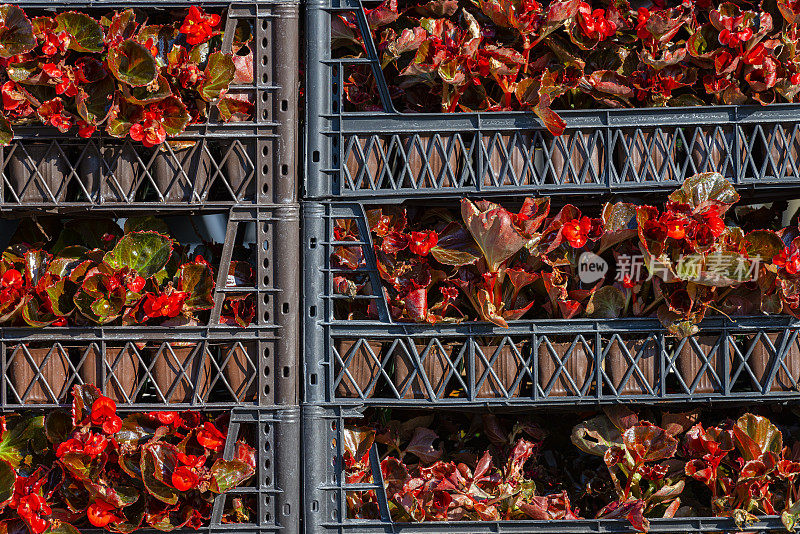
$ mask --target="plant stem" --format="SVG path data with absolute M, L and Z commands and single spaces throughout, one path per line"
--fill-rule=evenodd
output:
M 664 299 L 663 295 L 662 295 L 644 309 L 642 313 L 643 316 L 647 315 L 652 309 L 655 306 L 660 303 Z

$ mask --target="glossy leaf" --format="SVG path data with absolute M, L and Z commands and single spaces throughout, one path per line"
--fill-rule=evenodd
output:
M 162 123 L 168 135 L 174 136 L 183 132 L 191 119 L 186 107 L 181 100 L 173 96 L 170 96 L 161 101 L 160 106 L 163 111 L 163 119 Z
M 20 7 L 9 4 L 4 4 L 0 6 L 0 57 L 6 58 L 32 51 L 36 46 L 37 42 L 34 36 L 33 29 L 31 22 Z
M 212 478 L 211 491 L 218 493 L 223 493 L 237 486 L 254 475 L 255 469 L 250 465 L 243 461 L 237 459 L 231 460 L 218 459 L 211 468 L 211 474 Z
M 430 252 L 437 261 L 445 265 L 461 266 L 473 264 L 479 260 L 482 255 L 471 236 L 461 224 L 452 221 L 439 233 L 437 245 L 431 248 Z
M 227 91 L 230 84 L 234 78 L 236 69 L 232 58 L 228 55 L 223 54 L 219 52 L 214 52 L 209 57 L 204 73 L 204 78 L 198 89 L 201 96 L 207 101 L 215 101 Z
M 136 272 L 145 279 L 152 277 L 166 266 L 172 252 L 173 240 L 166 236 L 152 231 L 145 231 L 141 232 L 132 232 L 125 235 L 119 240 L 114 248 L 104 258 L 104 262 L 113 268 L 119 270 L 126 268 Z
M 7 431 L 2 434 L 2 439 L 0 439 L 0 460 L 6 462 L 16 469 L 19 469 L 25 455 L 31 448 L 38 449 L 44 446 L 44 416 L 29 416 L 23 417 L 19 416 L 11 420 Z
M 778 428 L 765 417 L 751 414 L 746 414 L 738 419 L 733 429 L 737 447 L 745 460 L 759 460 L 767 451 L 779 456 L 783 447 L 782 435 Z
M 474 203 L 467 199 L 462 199 L 461 204 L 462 217 L 466 226 L 482 253 L 491 272 L 496 272 L 503 263 L 525 246 L 528 240 L 519 231 L 514 225 L 511 215 L 507 210 L 495 204 L 485 201 Z
M 89 52 L 98 53 L 104 51 L 104 38 L 103 29 L 97 21 L 85 13 L 71 11 L 57 14 L 55 18 L 57 25 L 55 32 L 66 32 L 69 36 L 69 48 L 78 52 Z
M 670 458 L 676 453 L 678 445 L 678 441 L 672 436 L 662 429 L 656 426 L 648 424 L 641 424 L 630 428 L 623 433 L 623 442 L 627 451 L 631 454 L 634 463 L 639 464 L 645 462 L 657 461 Z
M 165 482 L 171 480 L 172 473 L 178 464 L 176 447 L 162 443 L 151 443 L 143 446 L 140 467 L 144 485 L 148 493 L 163 503 L 175 505 L 179 499 L 179 492 Z
M 181 266 L 179 272 L 180 290 L 189 293 L 184 305 L 186 309 L 194 311 L 199 310 L 206 310 L 212 308 L 214 304 L 213 292 L 215 284 L 214 279 L 214 275 L 210 267 L 206 264 L 188 263 Z
M 0 146 L 6 146 L 10 143 L 13 138 L 13 131 L 9 122 L 4 116 L 0 115 Z
M 620 317 L 627 301 L 620 290 L 612 286 L 605 286 L 592 293 L 586 306 L 586 316 L 593 318 L 601 318 L 610 319 Z
M 672 193 L 668 198 L 672 201 L 687 204 L 695 209 L 703 208 L 713 204 L 729 206 L 737 202 L 740 197 L 730 182 L 718 173 L 711 172 L 696 175 L 685 180 L 680 189 Z
M 572 443 L 584 452 L 598 456 L 603 456 L 608 449 L 613 446 L 622 444 L 622 434 L 618 428 L 614 426 L 610 420 L 605 416 L 601 415 L 583 422 L 575 426 L 572 431 L 571 438 Z
M 133 87 L 140 87 L 145 86 L 156 80 L 158 73 L 158 67 L 155 59 L 148 49 L 136 41 L 129 39 L 122 42 L 118 47 L 109 48 L 107 62 L 109 69 L 118 80 Z

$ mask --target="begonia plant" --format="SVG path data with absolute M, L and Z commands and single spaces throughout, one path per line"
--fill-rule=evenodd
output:
M 110 11 L 97 18 L 92 14 L 79 11 L 63 11 L 54 15 L 29 13 L 17 5 L 1 4 L 0 23 L 3 36 L 0 43 L 0 91 L 3 105 L 0 117 L 0 144 L 8 144 L 13 136 L 12 126 L 35 124 L 52 126 L 64 133 L 74 128 L 81 137 L 89 137 L 100 128 L 113 137 L 127 137 L 151 148 L 182 132 L 188 124 L 205 122 L 214 108 L 222 120 L 242 120 L 251 114 L 253 104 L 227 92 L 232 82 L 252 81 L 252 52 L 249 48 L 253 30 L 246 22 L 235 27 L 231 50 L 222 51 L 223 20 L 218 13 L 207 13 L 200 7 L 192 6 L 180 16 L 149 16 L 137 10 Z
M 214 304 L 215 273 L 210 264 L 200 255 L 189 258 L 185 248 L 167 235 L 166 225 L 154 218 L 129 218 L 124 232 L 114 221 L 104 219 L 69 221 L 56 240 L 48 244 L 19 241 L 9 246 L 0 257 L 0 324 L 35 327 L 85 325 L 133 325 L 156 324 L 176 326 L 198 324 L 198 315 L 212 308 Z M 224 304 L 223 322 L 246 327 L 254 317 L 253 300 L 244 294 L 227 300 Z M 242 262 L 232 262 L 231 270 L 235 278 L 248 272 L 249 265 Z
M 227 421 L 225 416 L 215 418 L 196 412 L 143 412 L 120 416 L 113 400 L 105 397 L 92 385 L 74 386 L 71 413 L 56 410 L 44 415 L 9 414 L 0 418 L 0 528 L 12 532 L 77 534 L 80 528 L 102 528 L 115 532 L 131 532 L 145 527 L 166 531 L 187 527 L 196 529 L 209 522 L 214 496 L 241 485 L 254 475 L 256 467 L 255 450 L 243 441 L 236 441 L 234 458 L 225 460 L 222 455 L 226 442 Z
M 450 521 L 569 520 L 588 518 L 625 520 L 637 532 L 648 532 L 652 518 L 728 517 L 739 530 L 764 516 L 779 516 L 787 531 L 793 531 L 800 517 L 797 480 L 800 475 L 800 442 L 796 442 L 796 417 L 791 410 L 772 409 L 770 419 L 759 413 L 691 409 L 683 414 L 649 409 L 638 413 L 617 405 L 582 420 L 583 414 L 554 419 L 518 415 L 436 414 L 405 415 L 389 421 L 384 413 L 351 423 L 344 431 L 343 465 L 348 486 L 383 482 L 387 508 L 394 522 Z M 349 519 L 379 519 L 381 504 L 375 490 L 347 491 Z M 374 457 L 379 461 L 379 471 L 375 470 Z
M 400 112 L 434 112 L 532 110 L 552 133 L 560 136 L 566 125 L 556 110 L 579 109 L 796 102 L 800 91 L 800 59 L 797 42 L 800 9 L 790 0 L 748 3 L 720 1 L 658 0 L 635 3 L 627 1 L 538 0 L 458 0 L 410 1 L 386 0 L 364 13 L 394 105 Z M 375 83 L 365 65 L 355 65 L 346 75 L 343 90 L 349 106 L 358 112 L 380 109 Z M 332 18 L 332 45 L 338 57 L 366 57 L 366 50 L 354 12 L 345 12 Z
M 567 204 L 551 217 L 549 198 L 526 198 L 518 212 L 489 201 L 460 200 L 460 213 L 443 208 L 423 211 L 412 206 L 369 210 L 367 218 L 382 290 L 393 320 L 430 323 L 482 320 L 507 328 L 509 321 L 528 318 L 577 318 L 658 317 L 671 334 L 680 338 L 696 334 L 703 318 L 710 314 L 732 316 L 785 313 L 797 317 L 800 312 L 800 229 L 793 225 L 780 228 L 771 209 L 740 211 L 730 209 L 741 199 L 732 185 L 718 173 L 703 173 L 690 178 L 668 197 L 663 209 L 626 202 L 607 203 L 596 219 Z M 334 253 L 334 290 L 349 302 L 348 318 L 378 317 L 375 300 L 363 297 L 378 294 L 365 269 L 370 258 L 360 243 L 362 238 L 355 220 L 337 221 Z M 582 279 L 580 270 L 589 257 L 616 266 L 591 281 Z M 638 261 L 638 269 L 631 269 L 631 259 Z M 355 304 L 369 300 L 368 307 Z

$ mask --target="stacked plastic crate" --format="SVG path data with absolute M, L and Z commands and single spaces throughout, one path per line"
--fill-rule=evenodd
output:
M 68 228 L 92 220 L 117 220 L 119 232 L 126 221 L 155 217 L 164 225 L 177 240 L 201 247 L 213 270 L 213 307 L 185 326 L 105 326 L 101 325 L 28 327 L 5 326 L 0 333 L 2 380 L 0 399 L 3 410 L 46 410 L 70 403 L 72 386 L 93 383 L 116 402 L 121 412 L 194 410 L 230 416 L 225 458 L 233 458 L 236 439 L 243 439 L 256 449 L 256 476 L 243 486 L 216 498 L 207 531 L 272 532 L 296 533 L 300 528 L 300 466 L 296 448 L 300 435 L 298 367 L 299 331 L 299 212 L 297 175 L 299 74 L 298 67 L 299 4 L 295 2 L 228 1 L 203 3 L 203 9 L 220 17 L 217 29 L 223 32 L 222 48 L 229 50 L 235 32 L 253 56 L 241 55 L 237 75 L 227 94 L 253 105 L 250 116 L 225 123 L 215 114 L 161 145 L 149 146 L 125 136 L 117 138 L 99 132 L 86 139 L 48 127 L 15 126 L 13 140 L 1 150 L 0 211 L 4 219 L 5 247 L 14 228 L 31 222 Z M 96 19 L 134 8 L 140 20 L 185 17 L 192 2 L 110 2 L 105 0 L 16 2 L 29 17 L 79 11 Z M 246 306 L 238 321 L 231 304 Z M 231 514 L 233 505 L 243 506 L 247 513 Z
M 619 319 L 519 320 L 504 329 L 485 322 L 423 324 L 393 321 L 377 267 L 368 209 L 395 204 L 454 207 L 461 197 L 520 202 L 526 196 L 550 196 L 555 202 L 596 205 L 615 198 L 663 199 L 687 178 L 702 172 L 719 172 L 751 199 L 776 199 L 800 182 L 796 105 L 559 111 L 568 126 L 562 137 L 552 137 L 533 113 L 514 112 L 431 114 L 405 114 L 395 110 L 367 20 L 365 4 L 356 0 L 331 0 L 307 4 L 307 34 L 316 36 L 307 49 L 307 153 L 304 200 L 304 442 L 305 526 L 309 533 L 424 532 L 628 532 L 631 525 L 619 520 L 393 523 L 375 445 L 369 454 L 373 483 L 348 483 L 343 459 L 347 446 L 344 423 L 372 407 L 503 411 L 562 406 L 598 406 L 620 403 L 760 401 L 796 399 L 797 373 L 787 355 L 797 353 L 797 325 L 785 316 L 710 318 L 702 323 L 699 335 L 679 340 L 669 335 L 656 318 Z M 364 58 L 336 57 L 330 47 L 332 19 L 343 15 L 357 26 L 356 34 L 364 37 Z M 375 82 L 382 111 L 348 111 L 344 90 L 355 71 Z M 730 518 L 651 519 L 652 532 L 718 532 L 735 528 Z M 347 497 L 374 491 L 380 519 L 354 519 Z M 371 294 L 350 295 L 336 287 L 336 277 L 356 269 Z M 342 248 L 356 251 L 364 265 L 344 267 L 331 258 Z M 349 317 L 340 304 L 356 299 L 377 318 Z M 782 527 L 779 517 L 767 517 L 746 528 L 756 532 Z

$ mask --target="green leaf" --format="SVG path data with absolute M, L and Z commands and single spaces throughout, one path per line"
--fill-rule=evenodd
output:
M 64 521 L 58 521 L 57 524 L 52 522 L 51 527 L 43 534 L 80 534 L 79 530 L 71 524 Z
M 795 530 L 795 526 L 798 522 L 798 514 L 793 514 L 787 511 L 783 511 L 781 514 L 781 521 L 788 532 L 792 532 Z
M 3 503 L 7 501 L 12 497 L 13 493 L 14 484 L 16 480 L 16 471 L 8 461 L 0 461 L 0 503 Z
M 39 61 L 27 61 L 27 62 L 11 64 L 6 69 L 9 79 L 16 82 L 24 82 L 28 80 L 40 71 L 39 65 Z
M 103 395 L 100 391 L 94 384 L 87 384 L 83 385 L 77 385 L 72 388 L 72 411 L 73 425 L 77 426 L 81 425 L 85 418 L 89 416 L 93 403 Z
M 82 119 L 90 124 L 96 125 L 102 123 L 108 116 L 112 109 L 114 102 L 114 95 L 116 88 L 116 84 L 114 80 L 111 76 L 106 76 L 100 80 L 80 87 L 76 98 L 77 110 Z
M 93 313 L 105 321 L 105 319 L 116 318 L 119 316 L 124 306 L 125 300 L 121 299 L 117 299 L 112 296 L 107 297 L 101 297 L 93 301 L 90 306 Z
M 205 63 L 209 56 L 210 50 L 210 42 L 206 41 L 195 46 L 189 51 L 189 58 L 192 63 L 199 65 Z
M 166 223 L 160 218 L 150 215 L 143 216 L 136 216 L 127 218 L 124 225 L 124 234 L 143 231 L 152 231 L 167 235 L 169 234 L 169 229 Z
M 85 218 L 68 221 L 63 228 L 51 250 L 54 254 L 59 255 L 68 247 L 77 245 L 90 249 L 108 249 L 110 245 L 116 243 L 116 239 L 124 235 L 119 226 L 113 219 L 103 218 Z
M 174 25 L 148 25 L 141 28 L 136 36 L 139 43 L 146 44 L 150 44 L 157 49 L 156 56 L 162 65 L 168 64 L 168 55 L 175 45 L 176 38 L 180 34 Z
M 3 434 L 0 443 L 0 460 L 7 462 L 16 469 L 20 466 L 24 458 L 24 453 L 31 447 L 38 448 L 44 436 L 43 430 L 44 426 L 44 416 L 32 416 L 16 418 L 9 426 L 9 429 Z
M 124 137 L 127 135 L 134 122 L 137 122 L 143 113 L 143 107 L 138 105 L 131 104 L 122 99 L 118 99 L 119 108 L 119 112 L 111 115 L 106 125 L 106 130 L 111 136 L 119 138 Z
M 177 490 L 168 485 L 163 481 L 168 480 L 177 465 L 177 447 L 168 444 L 155 442 L 143 447 L 140 467 L 142 474 L 142 480 L 148 492 L 158 500 L 171 505 L 177 504 L 179 497 Z
M 181 290 L 189 293 L 185 305 L 190 311 L 201 310 L 206 310 L 212 308 L 214 304 L 213 293 L 215 284 L 214 275 L 211 269 L 208 265 L 196 263 L 187 263 L 180 267 L 179 274 L 180 286 Z
M 169 83 L 164 76 L 159 75 L 157 79 L 158 86 L 155 90 L 151 90 L 147 87 L 131 87 L 123 86 L 122 89 L 124 98 L 131 103 L 143 105 L 159 102 L 172 94 Z
M 237 99 L 223 96 L 217 104 L 220 117 L 223 122 L 240 122 L 248 120 L 252 114 L 253 104 L 247 101 Z
M 694 209 L 702 208 L 713 203 L 717 203 L 729 206 L 737 202 L 740 197 L 730 182 L 719 173 L 710 172 L 696 175 L 686 179 L 680 188 L 669 196 L 669 200 L 689 205 Z
M 593 293 L 590 297 L 586 307 L 586 315 L 591 318 L 605 318 L 607 319 L 620 317 L 625 306 L 625 297 L 620 290 L 612 286 L 603 286 Z
M 105 255 L 104 262 L 116 270 L 128 268 L 136 272 L 145 279 L 152 277 L 166 266 L 172 252 L 173 240 L 166 236 L 156 232 L 146 231 L 128 233 L 122 237 L 112 251 Z
M 210 491 L 217 493 L 223 493 L 236 487 L 254 474 L 254 469 L 246 463 L 240 460 L 230 460 L 218 459 L 213 465 L 211 470 L 212 481 Z
M 201 96 L 207 101 L 213 101 L 219 98 L 221 94 L 226 91 L 234 77 L 235 71 L 235 66 L 231 56 L 219 52 L 214 52 L 209 57 L 208 63 L 204 72 L 204 79 L 198 90 Z
M 137 26 L 135 19 L 135 12 L 131 9 L 115 13 L 110 24 L 108 26 L 108 40 L 111 42 L 117 42 L 132 38 L 136 34 Z
M 246 44 L 253 40 L 253 29 L 250 21 L 246 19 L 239 19 L 235 30 L 233 42 L 234 52 Z
M 613 446 L 618 446 L 622 444 L 622 435 L 619 429 L 613 424 L 609 418 L 604 415 L 600 415 L 578 424 L 572 429 L 571 440 L 574 445 L 581 450 L 587 453 L 602 457 L 609 448 Z
M 98 53 L 103 52 L 105 48 L 104 41 L 104 36 L 102 28 L 96 20 L 86 14 L 77 12 L 66 12 L 57 14 L 55 18 L 57 25 L 56 32 L 66 32 L 70 35 L 69 49 L 79 52 L 89 52 Z
M 133 87 L 141 87 L 147 85 L 156 80 L 158 73 L 158 67 L 155 59 L 147 48 L 135 41 L 128 39 L 116 47 L 110 48 L 107 58 L 107 64 L 110 70 L 118 80 Z
M 781 240 L 775 232 L 770 230 L 755 230 L 744 235 L 745 250 L 750 258 L 754 258 L 757 256 L 763 261 L 769 261 L 783 249 L 783 244 Z
M 104 466 L 101 457 L 93 458 L 87 454 L 81 451 L 68 451 L 61 457 L 60 462 L 71 475 L 82 482 L 88 482 L 98 479 L 102 472 Z
M 16 6 L 8 4 L 0 5 L 0 57 L 7 58 L 32 51 L 36 47 L 37 43 L 33 31 L 33 27 L 23 10 Z
M 441 232 L 436 246 L 432 248 L 430 252 L 438 262 L 446 265 L 461 266 L 476 263 L 483 255 L 470 235 L 462 225 L 454 222 L 447 225 Z
M 152 438 L 160 424 L 152 419 L 149 415 L 142 413 L 135 413 L 123 418 L 121 430 L 115 434 L 115 438 L 119 444 L 130 448 L 134 448 Z
M 99 324 L 106 324 L 118 318 L 126 304 L 127 296 L 127 291 L 124 286 L 120 285 L 111 290 L 111 275 L 104 272 L 95 272 L 85 278 L 73 300 L 78 310 L 87 318 Z
M 0 146 L 5 146 L 9 145 L 13 138 L 13 131 L 9 122 L 4 116 L 0 115 Z
M 113 523 L 114 531 L 125 534 L 133 532 L 141 528 L 144 519 L 145 509 L 147 505 L 145 499 L 139 499 L 136 503 L 121 510 L 124 519 L 122 521 Z
M 28 296 L 26 299 L 26 303 L 22 310 L 22 315 L 23 319 L 27 325 L 37 328 L 40 328 L 48 326 L 54 322 L 57 318 L 45 307 L 37 297 L 33 296 Z
M 67 278 L 63 278 L 46 288 L 46 292 L 49 299 L 54 314 L 61 317 L 66 317 L 75 310 L 74 297 L 77 290 L 77 286 Z
M 50 411 L 45 417 L 44 426 L 46 437 L 53 444 L 60 444 L 68 439 L 73 427 L 70 415 L 61 410 Z
M 181 100 L 173 96 L 171 96 L 161 101 L 160 105 L 163 111 L 163 118 L 162 123 L 168 135 L 173 136 L 177 135 L 183 132 L 188 124 L 191 118 L 185 106 Z

